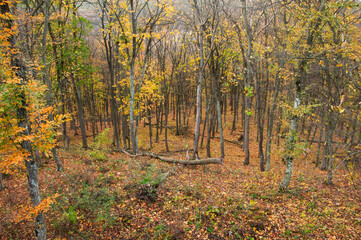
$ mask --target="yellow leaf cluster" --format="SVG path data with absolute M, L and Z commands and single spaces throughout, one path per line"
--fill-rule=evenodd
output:
M 56 195 L 50 196 L 42 200 L 39 205 L 35 206 L 33 206 L 29 203 L 25 205 L 20 205 L 17 214 L 13 220 L 12 221 L 16 223 L 18 223 L 21 221 L 29 221 L 31 220 L 40 213 L 46 213 L 50 208 L 50 206 L 58 196 L 58 194 L 54 194 Z

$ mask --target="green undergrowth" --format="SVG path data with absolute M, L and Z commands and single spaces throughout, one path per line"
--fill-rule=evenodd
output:
M 104 229 L 117 225 L 119 219 L 115 212 L 115 206 L 122 203 L 121 193 L 113 185 L 117 180 L 113 174 L 107 174 L 99 173 L 96 177 L 92 176 L 92 173 L 85 171 L 87 172 L 68 174 L 66 181 L 68 184 L 65 190 L 58 190 L 59 195 L 55 202 L 51 206 L 53 211 L 60 215 L 60 217 L 52 219 L 51 224 L 58 236 L 66 237 L 76 234 L 80 234 L 86 226 L 98 226 Z
M 127 155 L 105 152 L 106 160 L 94 160 L 90 163 L 86 161 L 88 157 L 88 149 L 71 153 L 67 164 L 72 167 L 58 175 L 56 180 L 49 180 L 48 195 L 59 194 L 47 215 L 50 238 L 93 239 L 104 233 L 103 237 L 112 236 L 117 239 L 321 239 L 336 234 L 344 235 L 349 233 L 350 223 L 352 230 L 360 226 L 358 205 L 352 202 L 344 206 L 340 205 L 343 200 L 342 195 L 332 194 L 338 189 L 323 185 L 311 184 L 313 176 L 296 173 L 293 181 L 294 185 L 284 192 L 279 192 L 277 186 L 279 180 L 274 172 L 253 174 L 242 169 L 229 171 L 220 170 L 216 166 L 198 167 L 180 167 L 164 163 L 145 157 L 131 158 Z M 231 182 L 243 174 L 248 181 Z M 351 222 L 344 215 L 354 216 L 355 220 Z M 330 201 L 331 197 L 337 201 Z

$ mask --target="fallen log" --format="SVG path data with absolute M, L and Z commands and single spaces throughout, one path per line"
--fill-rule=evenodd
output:
M 181 150 L 177 150 L 166 152 L 161 152 L 156 155 L 163 156 L 169 156 L 173 154 L 174 153 L 178 153 L 182 152 L 193 151 L 193 149 L 179 149 Z
M 149 153 L 145 152 L 146 153 L 142 153 L 146 156 L 150 156 L 150 157 L 158 159 L 165 162 L 182 164 L 185 165 L 198 165 L 217 164 L 223 164 L 224 159 L 220 158 L 205 158 L 207 159 L 186 160 L 176 159 L 163 157 L 153 153 Z
M 236 141 L 225 139 L 223 140 L 226 142 L 228 142 L 236 145 L 243 146 L 242 143 L 238 142 L 240 141 Z M 215 137 L 213 138 L 220 139 L 220 137 L 219 137 Z
M 198 165 L 217 164 L 223 164 L 224 159 L 222 158 L 213 158 L 199 159 L 193 160 L 189 159 L 185 160 L 179 159 L 169 158 L 163 157 L 153 153 L 147 152 L 138 153 L 137 155 L 133 155 L 122 149 L 122 153 L 123 152 L 133 157 L 144 156 L 148 156 L 153 158 L 158 159 L 164 162 L 180 164 L 187 165 Z
M 135 155 L 131 153 L 130 153 L 124 149 L 121 148 L 120 151 L 130 156 L 136 158 L 134 157 L 145 156 L 139 153 Z

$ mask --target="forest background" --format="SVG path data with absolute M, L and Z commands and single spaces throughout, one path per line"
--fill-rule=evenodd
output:
M 360 178 L 361 130 L 361 74 L 359 66 L 361 53 L 360 2 L 355 0 L 260 1 L 254 0 L 200 0 L 178 1 L 154 0 L 119 0 L 75 1 L 28 0 L 22 1 L 2 0 L 0 4 L 0 190 L 0 237 L 4 239 L 48 238 L 193 239 L 261 239 L 316 238 L 356 239 L 361 235 Z

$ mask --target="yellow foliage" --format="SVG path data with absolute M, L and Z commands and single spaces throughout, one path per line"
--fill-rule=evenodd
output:
M 54 147 L 55 143 L 54 137 L 56 133 L 56 129 L 61 122 L 69 120 L 69 116 L 57 116 L 54 108 L 45 106 L 44 95 L 45 87 L 38 81 L 34 79 L 30 79 L 24 82 L 16 75 L 17 69 L 11 66 L 11 60 L 14 54 L 18 54 L 18 50 L 12 47 L 9 41 L 16 30 L 16 26 L 9 29 L 4 20 L 8 20 L 14 17 L 9 14 L 0 15 L 0 49 L 0 81 L 0 171 L 7 173 L 12 173 L 15 169 L 24 168 L 23 164 L 23 160 L 29 157 L 31 153 L 25 151 L 20 144 L 24 141 L 31 141 L 33 149 L 38 149 L 44 152 L 47 152 Z M 17 109 L 24 106 L 20 94 L 24 94 L 27 105 L 25 105 L 28 114 L 26 120 L 31 127 L 29 136 L 23 134 L 24 129 L 18 126 L 19 120 L 17 117 Z M 49 115 L 55 115 L 54 120 L 49 120 Z M 14 1 L 6 1 L 11 7 Z
M 36 216 L 40 213 L 45 213 L 50 209 L 50 205 L 55 201 L 55 199 L 60 195 L 56 194 L 52 196 L 50 196 L 42 200 L 39 205 L 35 206 L 34 206 L 29 202 L 28 204 L 19 206 L 17 214 L 12 221 L 16 223 L 18 223 L 21 221 L 30 221 Z

